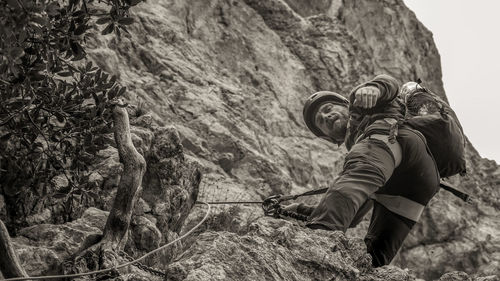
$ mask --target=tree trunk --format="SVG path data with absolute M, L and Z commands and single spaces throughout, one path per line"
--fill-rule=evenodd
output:
M 2 221 L 0 219 L 0 270 L 5 278 L 24 277 L 28 277 L 28 276 L 22 267 L 18 258 L 15 252 L 7 229 Z
M 134 206 L 138 199 L 141 188 L 142 179 L 146 169 L 146 163 L 144 157 L 138 153 L 132 142 L 131 138 L 128 114 L 125 108 L 117 106 L 113 109 L 114 129 L 115 127 L 114 135 L 120 159 L 124 166 L 112 209 L 108 217 L 106 225 L 104 229 L 102 243 L 107 247 L 113 250 L 123 250 L 124 246 L 127 241 L 127 234 Z M 120 100 L 119 105 L 123 105 Z
M 120 257 L 118 255 L 120 251 L 124 248 L 127 241 L 128 231 L 134 206 L 138 199 L 141 188 L 142 179 L 146 169 L 146 162 L 143 156 L 137 152 L 132 142 L 128 114 L 120 100 L 113 110 L 114 134 L 120 160 L 124 167 L 113 204 L 104 229 L 101 241 L 78 254 L 73 261 L 73 266 L 70 268 L 63 268 L 63 272 L 85 272 L 89 270 L 96 270 L 115 266 Z

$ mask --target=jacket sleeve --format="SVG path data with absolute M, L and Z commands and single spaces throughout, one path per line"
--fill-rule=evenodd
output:
M 376 76 L 375 78 L 356 87 L 352 90 L 349 97 L 351 104 L 353 104 L 355 97 L 354 93 L 360 88 L 368 86 L 375 86 L 380 90 L 381 94 L 376 104 L 376 107 L 385 105 L 390 102 L 394 100 L 397 96 L 399 92 L 399 82 L 393 77 L 389 75 L 385 74 L 381 74 Z

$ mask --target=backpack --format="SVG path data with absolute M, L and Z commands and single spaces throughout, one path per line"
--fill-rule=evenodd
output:
M 427 142 L 427 144 L 435 160 L 441 178 L 448 177 L 458 174 L 462 175 L 466 174 L 465 148 L 465 138 L 462 127 L 455 113 L 446 102 L 427 89 L 418 85 L 414 90 L 402 97 L 406 108 L 404 123 L 423 134 Z

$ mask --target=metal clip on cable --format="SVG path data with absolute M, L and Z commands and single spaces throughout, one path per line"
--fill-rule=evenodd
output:
M 262 202 L 262 207 L 265 215 L 267 216 L 271 216 L 277 218 L 279 218 L 279 214 L 281 207 L 279 203 L 281 202 L 281 195 L 275 195 L 267 198 Z

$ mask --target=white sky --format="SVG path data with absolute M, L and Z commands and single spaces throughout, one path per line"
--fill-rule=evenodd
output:
M 440 53 L 444 87 L 450 104 L 457 114 L 467 136 L 482 157 L 495 160 L 500 165 L 500 29 L 500 0 L 404 0 L 405 4 L 415 13 L 417 17 L 433 34 L 434 40 Z

